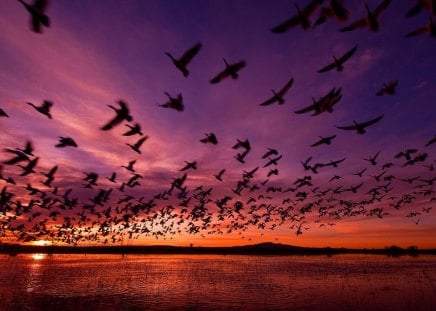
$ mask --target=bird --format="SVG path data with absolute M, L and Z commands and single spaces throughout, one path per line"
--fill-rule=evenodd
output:
M 425 145 L 425 147 L 427 147 L 435 143 L 436 143 L 436 134 L 433 138 L 428 141 Z
M 28 175 L 32 173 L 36 173 L 34 170 L 38 162 L 39 158 L 40 157 L 37 157 L 31 160 L 30 160 L 26 166 L 19 165 L 17 165 L 23 169 L 23 171 L 20 175 L 20 176 L 24 176 Z
M 333 112 L 333 107 L 336 103 L 340 101 L 342 97 L 341 90 L 341 88 L 338 89 L 334 88 L 333 89 L 329 91 L 330 92 L 323 96 L 317 101 L 312 97 L 313 104 L 310 105 L 306 107 L 296 111 L 293 112 L 297 114 L 302 114 L 308 112 L 313 111 L 315 112 L 311 115 L 314 116 L 318 115 L 326 111 L 331 112 L 329 113 Z
M 217 174 L 212 175 L 217 179 L 217 180 L 222 181 L 222 177 L 226 170 L 227 169 L 223 169 Z
M 213 133 L 205 133 L 206 137 L 202 139 L 200 139 L 200 142 L 204 143 L 207 144 L 205 143 L 210 143 L 214 145 L 218 144 L 218 141 L 215 134 Z
M 332 140 L 337 136 L 335 135 L 332 136 L 325 137 L 319 136 L 320 138 L 320 140 L 309 146 L 313 147 L 318 146 L 324 144 L 331 145 Z
M 27 3 L 22 0 L 18 0 L 19 2 L 23 4 L 23 5 L 31 15 L 31 22 L 32 30 L 37 33 L 42 33 L 41 25 L 45 26 L 46 27 L 50 27 L 50 19 L 45 13 L 45 11 L 48 5 L 49 1 L 50 0 L 35 0 L 32 5 L 31 5 Z
M 356 173 L 351 174 L 354 175 L 358 176 L 362 178 L 363 177 L 363 173 L 368 169 L 366 168 Z
M 202 43 L 198 43 L 184 53 L 179 59 L 175 59 L 169 52 L 165 52 L 166 55 L 171 59 L 174 64 L 182 73 L 184 77 L 188 77 L 189 73 L 189 71 L 187 68 L 187 66 L 191 61 L 195 55 L 197 55 L 200 50 L 202 46 Z
M 120 166 L 124 168 L 125 168 L 131 172 L 135 173 L 133 172 L 135 172 L 134 166 L 136 162 L 136 160 L 131 160 L 133 161 L 129 161 L 127 166 Z
M 189 169 L 193 169 L 196 170 L 197 168 L 197 162 L 195 161 L 191 162 L 185 161 L 186 165 L 181 169 L 179 170 L 181 171 L 185 171 Z
M 54 146 L 58 148 L 70 146 L 73 147 L 78 147 L 77 143 L 70 137 L 59 137 L 59 143 Z
M 9 117 L 9 116 L 1 107 L 0 110 L 0 117 Z
M 26 141 L 26 143 L 24 149 L 20 148 L 16 148 L 16 150 L 18 150 L 30 156 L 34 156 L 33 152 L 34 150 L 34 149 L 33 145 L 31 141 Z
M 382 96 L 386 94 L 389 95 L 394 95 L 396 90 L 396 88 L 398 85 L 398 80 L 393 80 L 388 84 L 384 83 L 382 88 L 377 91 L 376 94 L 378 96 Z
M 366 128 L 380 121 L 383 117 L 383 115 L 382 115 L 375 118 L 365 122 L 359 123 L 353 120 L 354 125 L 344 126 L 336 126 L 336 128 L 344 130 L 354 130 L 359 134 L 365 134 L 366 132 Z
M 264 159 L 272 155 L 278 155 L 278 151 L 276 149 L 268 148 L 268 150 L 262 157 L 262 159 Z
M 262 167 L 267 167 L 271 165 L 278 165 L 278 161 L 284 156 L 282 155 L 279 156 L 275 158 L 269 158 L 269 161 Z
M 363 160 L 367 161 L 372 165 L 374 166 L 378 164 L 377 163 L 376 160 L 379 155 L 381 151 L 378 152 L 373 156 L 368 157 L 370 158 L 364 158 Z
M 110 182 L 115 183 L 116 181 L 116 174 L 117 176 L 116 172 L 112 172 L 111 176 L 110 177 L 106 177 L 106 180 L 107 178 Z
M 164 104 L 162 104 L 158 105 L 164 108 L 167 108 L 175 110 L 181 112 L 184 110 L 184 106 L 182 94 L 180 93 L 176 96 L 178 97 L 172 97 L 168 92 L 164 92 L 164 94 L 166 94 L 169 99 L 169 101 Z
M 278 93 L 277 93 L 272 89 L 273 96 L 269 99 L 265 101 L 260 104 L 261 106 L 265 106 L 270 105 L 276 102 L 281 105 L 284 104 L 285 101 L 283 97 L 293 84 L 294 80 L 292 77 Z
M 141 127 L 139 123 L 135 123 L 133 126 L 129 124 L 124 124 L 131 130 L 129 130 L 122 134 L 124 136 L 132 136 L 136 134 L 140 135 L 141 137 L 143 134 L 141 130 Z
M 429 19 L 429 22 L 424 26 L 410 32 L 405 35 L 406 38 L 413 37 L 419 35 L 428 33 L 430 36 L 435 37 L 436 37 L 436 24 L 433 20 L 431 16 Z
M 247 139 L 243 141 L 237 139 L 237 143 L 233 145 L 232 149 L 236 149 L 243 148 L 247 151 L 251 150 L 251 146 L 249 140 Z
M 5 148 L 4 151 L 15 154 L 15 157 L 12 158 L 3 162 L 3 163 L 7 165 L 11 165 L 26 161 L 30 161 L 30 159 L 28 155 L 22 151 L 17 149 L 13 149 Z
M 47 116 L 50 119 L 52 119 L 52 114 L 51 116 L 50 110 L 53 105 L 53 102 L 46 100 L 45 99 L 41 105 L 42 106 L 37 106 L 32 103 L 28 102 L 26 103 L 31 106 L 35 109 L 42 114 Z
M 227 59 L 223 59 L 225 64 L 225 69 L 219 73 L 209 81 L 212 84 L 216 84 L 220 82 L 230 76 L 234 80 L 238 78 L 239 76 L 238 72 L 243 68 L 246 66 L 246 62 L 242 60 L 236 63 L 230 64 L 225 60 Z
M 436 1 L 434 0 L 417 0 L 414 6 L 409 9 L 406 14 L 405 17 L 409 18 L 414 16 L 418 14 L 423 10 L 427 10 L 431 11 L 432 15 L 436 15 Z
M 374 32 L 378 32 L 380 27 L 378 19 L 381 15 L 387 8 L 392 0 L 383 0 L 376 8 L 374 11 L 371 11 L 367 3 L 365 3 L 365 7 L 368 14 L 363 18 L 354 22 L 347 26 L 340 29 L 341 32 L 346 32 L 355 30 L 363 27 L 368 26 L 370 30 Z
M 139 154 L 141 154 L 141 152 L 140 148 L 145 141 L 149 138 L 149 136 L 145 136 L 141 138 L 136 142 L 136 143 L 132 145 L 133 144 L 126 143 L 127 147 L 128 146 L 134 151 Z
M 323 0 L 312 0 L 302 11 L 296 3 L 295 5 L 297 12 L 297 14 L 287 20 L 272 28 L 271 31 L 274 33 L 283 33 L 299 25 L 305 30 L 310 28 L 311 24 L 309 18 L 314 12 L 323 2 Z
M 342 1 L 338 0 L 330 0 L 328 6 L 322 7 L 321 6 L 320 14 L 318 18 L 314 23 L 314 27 L 318 26 L 326 22 L 328 18 L 335 18 L 339 20 L 340 21 L 344 21 L 348 19 L 349 13 L 347 9 L 343 6 Z
M 334 61 L 333 62 L 318 70 L 318 73 L 322 73 L 335 69 L 340 72 L 341 71 L 343 70 L 343 64 L 355 53 L 357 49 L 357 45 L 350 50 L 344 54 L 344 55 L 337 59 L 334 55 L 333 57 Z
M 102 127 L 101 126 L 101 130 L 106 131 L 113 129 L 114 127 L 118 125 L 123 121 L 127 121 L 129 122 L 133 120 L 133 118 L 130 114 L 130 112 L 126 102 L 122 100 L 118 100 L 117 102 L 119 106 L 119 108 L 117 108 L 111 105 L 107 105 L 116 112 L 116 116 L 107 123 Z

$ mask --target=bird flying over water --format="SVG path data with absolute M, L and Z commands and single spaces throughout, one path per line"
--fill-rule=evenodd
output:
M 218 74 L 213 78 L 210 81 L 211 84 L 215 84 L 220 82 L 230 76 L 232 79 L 236 79 L 239 77 L 238 72 L 247 65 L 245 61 L 240 61 L 236 63 L 230 64 L 229 65 L 225 58 L 224 60 L 223 58 L 226 68 Z
M 31 15 L 31 26 L 33 31 L 37 33 L 42 33 L 41 25 L 45 26 L 46 27 L 50 27 L 50 21 L 49 17 L 45 14 L 45 11 L 48 5 L 49 1 L 50 0 L 35 0 L 32 5 L 27 3 L 22 0 L 18 0 L 19 2 L 23 4 L 23 5 Z
M 129 109 L 126 102 L 122 100 L 118 100 L 117 102 L 119 106 L 119 108 L 117 108 L 111 105 L 107 105 L 116 112 L 116 116 L 105 125 L 100 129 L 105 131 L 110 130 L 121 123 L 124 120 L 129 122 L 133 120 L 133 118 L 130 114 Z
M 294 81 L 292 77 L 281 90 L 277 93 L 273 90 L 271 90 L 273 94 L 273 96 L 259 105 L 264 106 L 270 105 L 276 102 L 281 105 L 284 104 L 285 101 L 283 97 L 290 88 L 292 85 Z
M 354 130 L 359 134 L 365 134 L 366 132 L 366 128 L 380 121 L 383 117 L 383 115 L 365 122 L 359 123 L 353 120 L 353 123 L 355 124 L 348 126 L 336 126 L 336 128 L 344 130 Z
M 172 61 L 177 68 L 183 73 L 184 77 L 187 77 L 189 74 L 189 70 L 188 72 L 187 66 L 191 61 L 196 54 L 198 54 L 199 50 L 201 49 L 202 45 L 201 43 L 197 43 L 197 44 L 185 52 L 179 59 L 175 59 L 169 52 L 165 52 L 165 53 Z
M 356 52 L 357 48 L 357 46 L 354 46 L 353 48 L 344 54 L 344 55 L 337 59 L 334 55 L 333 57 L 334 61 L 319 70 L 318 69 L 318 73 L 322 73 L 335 69 L 338 71 L 342 71 L 343 69 L 343 64 Z
M 360 19 L 345 27 L 340 29 L 341 32 L 346 32 L 355 30 L 363 27 L 368 26 L 370 30 L 374 32 L 378 32 L 380 27 L 378 20 L 381 15 L 387 8 L 392 0 L 383 0 L 376 8 L 374 11 L 371 11 L 367 3 L 365 3 L 365 7 L 367 12 L 367 14 L 364 18 Z

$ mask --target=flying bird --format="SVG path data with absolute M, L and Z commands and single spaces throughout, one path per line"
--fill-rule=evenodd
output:
M 311 115 L 314 116 L 318 115 L 326 111 L 331 112 L 329 113 L 333 112 L 333 106 L 341 100 L 342 96 L 341 92 L 341 88 L 337 89 L 337 91 L 334 87 L 330 92 L 323 96 L 317 101 L 312 97 L 313 104 L 299 110 L 293 112 L 297 114 L 302 114 L 308 112 L 313 111 L 315 112 Z
M 367 157 L 369 158 L 364 158 L 363 160 L 370 162 L 370 164 L 374 166 L 378 164 L 377 163 L 376 160 L 379 155 L 381 151 L 377 152 L 374 156 Z
M 353 120 L 353 123 L 355 124 L 348 126 L 336 126 L 336 128 L 344 130 L 354 130 L 359 134 L 365 134 L 366 132 L 366 128 L 380 121 L 383 117 L 383 115 L 365 122 L 359 123 Z
M 270 105 L 276 102 L 281 105 L 284 104 L 285 101 L 283 97 L 293 84 L 293 78 L 291 78 L 281 90 L 277 93 L 272 89 L 273 96 L 259 105 L 264 106 Z
M 429 36 L 436 37 L 436 22 L 433 21 L 432 17 L 430 17 L 429 20 L 429 22 L 424 26 L 417 29 L 406 34 L 405 37 L 413 37 L 419 35 L 427 33 L 431 35 Z
M 398 87 L 398 82 L 397 80 L 393 80 L 388 84 L 384 84 L 382 88 L 377 91 L 376 94 L 378 96 L 382 96 L 386 94 L 389 95 L 394 95 L 396 90 L 397 85 Z
M 226 170 L 227 169 L 223 169 L 217 174 L 212 175 L 217 179 L 217 180 L 222 181 L 222 177 Z
M 33 31 L 37 33 L 42 33 L 41 25 L 45 26 L 46 27 L 50 27 L 50 21 L 49 17 L 45 14 L 45 11 L 48 5 L 49 1 L 50 0 L 35 0 L 32 5 L 27 3 L 22 0 L 18 0 L 19 2 L 23 4 L 23 5 L 31 15 L 31 26 Z
M 436 134 L 433 138 L 428 141 L 425 145 L 425 147 L 427 147 L 433 144 L 434 143 L 436 143 Z
M 318 69 L 318 73 L 322 73 L 335 69 L 338 71 L 342 71 L 343 69 L 343 64 L 356 52 L 357 48 L 357 46 L 354 46 L 353 48 L 344 54 L 344 55 L 337 59 L 334 55 L 333 57 L 334 61 L 319 70 Z
M 129 130 L 122 134 L 124 136 L 132 136 L 137 134 L 141 136 L 143 135 L 140 124 L 136 123 L 133 126 L 128 124 L 124 124 L 131 130 Z
M 223 58 L 226 68 L 218 74 L 213 78 L 210 81 L 211 84 L 215 84 L 220 82 L 230 76 L 232 79 L 236 79 L 239 77 L 238 72 L 247 65 L 245 61 L 240 61 L 236 63 L 230 64 L 229 65 L 225 58 L 224 60 Z
M 143 136 L 145 137 L 140 138 L 136 143 L 132 145 L 133 144 L 126 143 L 127 147 L 128 146 L 134 151 L 139 154 L 141 154 L 141 152 L 140 148 L 145 141 L 150 137 L 147 136 Z
M 313 147 L 318 146 L 323 144 L 330 145 L 332 141 L 336 136 L 337 135 L 333 135 L 333 136 L 324 137 L 320 136 L 319 135 L 320 139 L 320 140 L 309 146 Z
M 262 159 L 264 159 L 272 155 L 278 155 L 278 151 L 276 149 L 268 148 L 268 150 L 262 157 Z
M 213 133 L 205 133 L 206 137 L 202 139 L 200 139 L 200 142 L 204 143 L 207 144 L 205 143 L 210 143 L 214 145 L 218 144 L 218 141 L 215 134 Z
M 60 148 L 69 146 L 74 147 L 78 147 L 77 143 L 70 137 L 60 137 L 59 139 L 59 143 L 54 146 Z
M 54 104 L 50 101 L 46 100 L 45 99 L 41 105 L 42 106 L 37 106 L 32 103 L 28 102 L 26 103 L 31 106 L 35 109 L 40 113 L 47 116 L 50 119 L 52 119 L 52 117 L 50 113 L 50 110 L 53 105 Z
M 122 100 L 118 100 L 117 102 L 119 106 L 119 108 L 117 108 L 111 105 L 107 105 L 116 112 L 116 116 L 105 125 L 100 129 L 104 131 L 105 131 L 113 129 L 116 126 L 120 124 L 124 120 L 129 122 L 133 120 L 133 118 L 130 114 L 129 109 L 126 102 Z
M 1 107 L 0 110 L 0 117 L 9 117 L 9 116 Z
M 191 162 L 185 161 L 186 165 L 181 169 L 179 170 L 181 171 L 185 171 L 189 169 L 193 169 L 196 170 L 197 168 L 197 162 L 195 161 Z
M 200 50 L 202 46 L 202 44 L 201 43 L 197 43 L 197 44 L 185 52 L 179 59 L 175 59 L 169 52 L 165 52 L 165 53 L 172 61 L 177 68 L 178 69 L 182 72 L 184 77 L 186 77 L 189 75 L 189 71 L 186 66 L 190 63 L 193 58 Z
M 169 93 L 165 92 L 163 93 L 166 94 L 169 99 L 165 104 L 158 105 L 164 108 L 167 108 L 175 110 L 181 112 L 184 110 L 184 106 L 182 94 L 180 93 L 176 96 L 178 97 L 172 97 Z
M 381 15 L 387 8 L 392 0 L 383 0 L 377 7 L 374 11 L 371 11 L 367 3 L 365 3 L 365 7 L 367 12 L 367 14 L 364 18 L 360 19 L 345 27 L 340 29 L 341 32 L 346 32 L 355 30 L 363 27 L 368 26 L 370 30 L 374 32 L 378 32 L 380 27 L 378 20 Z
M 311 23 L 309 19 L 314 12 L 323 2 L 323 0 L 312 0 L 302 11 L 296 3 L 295 5 L 297 12 L 297 14 L 285 21 L 270 30 L 274 33 L 283 33 L 299 25 L 305 30 L 311 28 Z
M 335 18 L 340 21 L 344 21 L 348 19 L 349 13 L 347 9 L 343 6 L 342 1 L 338 0 L 330 0 L 329 5 L 321 8 L 321 11 L 319 16 L 317 20 L 315 21 L 314 26 L 315 27 L 322 24 L 326 22 L 328 18 Z

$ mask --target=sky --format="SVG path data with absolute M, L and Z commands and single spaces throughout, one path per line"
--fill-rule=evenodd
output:
M 425 11 L 406 19 L 405 14 L 415 1 L 393 1 L 379 18 L 380 30 L 374 33 L 366 28 L 340 33 L 340 28 L 366 15 L 363 1 L 345 1 L 350 19 L 341 22 L 331 19 L 317 27 L 305 30 L 299 26 L 280 34 L 270 32 L 272 28 L 295 15 L 296 9 L 292 1 L 115 1 L 51 1 L 46 10 L 52 24 L 40 34 L 31 31 L 29 12 L 16 0 L 0 2 L 0 106 L 10 117 L 0 117 L 1 176 L 0 188 L 14 196 L 3 204 L 0 218 L 2 241 L 20 243 L 46 239 L 56 243 L 101 244 L 241 245 L 271 241 L 302 246 L 325 247 L 383 247 L 388 245 L 436 247 L 436 212 L 433 186 L 436 143 L 424 146 L 435 137 L 436 67 L 435 56 L 436 40 L 428 34 L 407 38 L 404 34 L 428 24 L 430 12 Z M 125 121 L 107 132 L 99 129 L 116 115 L 107 105 L 117 106 L 118 99 L 126 102 L 135 123 L 139 123 L 148 138 L 141 147 L 141 154 L 136 153 L 125 144 L 134 144 L 141 136 L 122 136 L 128 129 Z M 22 177 L 23 168 L 3 163 L 14 156 L 3 148 L 22 148 L 30 140 L 35 148 L 32 158 L 39 157 L 34 173 Z M 328 93 L 332 88 L 341 89 L 342 96 L 332 111 L 315 116 L 295 113 Z M 193 197 L 187 207 L 180 206 L 179 189 L 166 193 L 174 179 L 182 177 L 185 161 L 197 161 L 197 170 L 186 170 L 187 197 Z M 184 77 L 164 52 L 169 52 L 177 58 L 198 42 L 203 45 L 188 65 L 189 77 Z M 229 64 L 246 61 L 237 79 L 228 78 L 214 85 L 208 82 L 225 68 L 223 57 Z M 354 47 L 358 49 L 344 64 L 343 71 L 316 72 Z M 383 119 L 368 128 L 364 135 L 335 128 L 369 120 L 382 115 Z M 283 87 L 292 77 L 295 81 L 284 97 L 284 105 L 259 106 Z M 302 163 L 310 157 L 312 165 L 346 158 L 338 167 L 324 166 L 317 173 L 305 170 Z M 169 101 L 165 91 L 174 97 L 181 92 L 184 104 L 183 112 L 159 106 Z M 117 191 L 133 174 L 122 167 L 133 161 L 140 185 Z M 251 149 L 241 164 L 234 157 L 244 149 L 231 149 L 238 140 L 249 140 Z M 263 167 L 269 159 L 261 159 L 270 147 L 283 156 L 276 166 Z M 50 119 L 25 103 L 40 105 L 44 99 L 53 102 Z M 395 79 L 399 81 L 394 95 L 375 96 L 376 92 Z M 55 148 L 60 136 L 73 138 L 79 147 Z M 89 199 L 112 188 L 110 199 L 102 205 L 95 204 Z M 244 173 L 259 168 L 238 194 L 234 192 Z M 425 158 L 405 166 L 407 158 L 394 156 L 408 149 L 417 149 L 410 157 Z M 98 173 L 97 185 L 87 189 L 84 172 Z M 52 186 L 43 185 L 44 174 L 58 165 Z M 311 147 L 319 138 L 336 135 L 331 144 Z M 218 145 L 200 143 L 207 133 L 215 133 Z M 230 196 L 221 218 L 215 201 Z M 65 207 L 65 191 L 72 189 L 67 199 L 78 198 L 77 206 Z M 311 185 L 298 186 L 297 179 L 310 175 Z M 29 211 L 17 212 L 17 205 L 27 206 L 32 199 L 35 204 Z M 42 191 L 32 195 L 24 187 L 29 184 Z M 379 153 L 374 166 L 364 160 Z M 270 169 L 279 170 L 263 186 Z M 221 182 L 212 176 L 225 168 Z M 364 183 L 355 193 L 343 190 Z M 242 210 L 236 211 L 234 204 L 237 200 L 244 204 Z M 115 185 L 105 178 L 117 173 Z M 319 15 L 319 8 L 310 17 L 312 24 Z M 367 5 L 374 9 L 380 2 L 370 0 Z M 44 195 L 53 205 L 43 206 Z M 203 217 L 193 217 L 197 210 L 204 212 Z M 128 202 L 117 203 L 127 196 L 133 196 Z M 148 211 L 143 202 L 154 202 Z M 310 1 L 296 1 L 301 8 Z M 380 182 L 372 177 L 383 172 Z M 393 163 L 392 167 L 383 169 L 384 163 Z M 7 177 L 14 178 L 15 185 L 6 181 Z M 361 177 L 352 174 L 366 169 Z M 376 187 L 378 194 L 367 193 Z M 330 181 L 335 174 L 342 178 Z M 110 206 L 109 217 L 103 215 Z

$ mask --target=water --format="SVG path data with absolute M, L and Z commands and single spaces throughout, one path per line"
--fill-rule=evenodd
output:
M 397 258 L 369 255 L 305 256 L 163 255 L 55 255 L 33 255 L 21 254 L 14 257 L 0 254 L 0 310 L 7 310 L 298 310 L 436 310 L 436 256 L 403 257 Z

